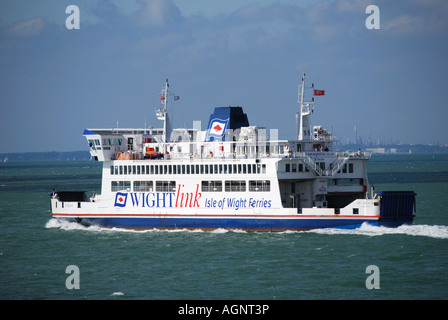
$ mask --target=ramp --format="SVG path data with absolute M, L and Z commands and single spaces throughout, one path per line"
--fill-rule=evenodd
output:
M 414 213 L 416 209 L 416 193 L 413 191 L 383 191 L 378 193 L 381 197 L 380 216 L 381 214 L 380 223 L 382 225 L 390 225 L 408 223 L 412 223 L 414 217 Z

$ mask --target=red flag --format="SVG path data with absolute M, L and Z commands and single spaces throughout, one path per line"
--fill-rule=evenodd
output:
M 165 100 L 165 97 L 160 97 L 161 102 L 162 101 Z
M 314 96 L 326 95 L 325 94 L 325 90 L 314 90 L 313 95 Z

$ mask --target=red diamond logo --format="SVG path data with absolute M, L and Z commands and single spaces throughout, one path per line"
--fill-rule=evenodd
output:
M 123 198 L 121 197 L 117 200 L 119 200 L 119 202 L 123 202 Z
M 221 131 L 222 129 L 220 125 L 218 124 L 214 127 L 212 128 L 216 131 Z

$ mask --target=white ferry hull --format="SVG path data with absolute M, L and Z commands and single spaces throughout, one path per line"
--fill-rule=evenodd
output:
M 294 230 L 298 231 L 322 228 L 342 228 L 351 229 L 360 227 L 364 223 L 393 227 L 412 223 L 414 217 L 413 213 L 415 198 L 414 192 L 382 192 L 379 199 L 357 199 L 344 208 L 258 208 L 258 210 L 245 208 L 238 208 L 212 209 L 203 206 L 207 201 L 198 201 L 196 208 L 186 207 L 178 207 L 179 203 L 164 202 L 167 207 L 159 207 L 149 208 L 130 200 L 120 204 L 121 193 L 119 193 L 114 201 L 115 206 L 108 201 L 86 202 L 70 201 L 62 202 L 54 196 L 51 201 L 52 214 L 54 218 L 77 222 L 88 226 L 92 225 L 111 228 L 150 229 L 199 229 L 203 230 L 226 229 L 236 229 L 248 231 L 279 231 Z M 125 198 L 132 198 L 129 194 Z

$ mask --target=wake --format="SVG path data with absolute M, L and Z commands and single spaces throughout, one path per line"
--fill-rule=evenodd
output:
M 428 237 L 438 239 L 448 239 L 448 226 L 440 225 L 403 225 L 396 228 L 392 228 L 377 226 L 375 226 L 365 223 L 360 228 L 354 229 L 338 229 L 334 228 L 322 229 L 318 229 L 307 231 L 290 231 L 280 232 L 280 234 L 296 234 L 311 233 L 331 235 L 354 235 L 367 236 L 398 235 L 417 236 Z M 173 233 L 180 232 L 200 233 L 202 232 L 207 233 L 224 234 L 229 232 L 236 233 L 250 233 L 242 230 L 236 230 L 218 229 L 211 231 L 181 229 L 169 230 L 152 229 L 144 230 L 137 230 L 118 228 L 105 228 L 97 226 L 84 226 L 78 223 L 59 220 L 55 218 L 51 218 L 46 224 L 46 228 L 50 229 L 54 228 L 69 231 L 76 230 L 80 230 L 98 232 L 113 232 L 136 233 L 163 232 Z
M 448 226 L 440 225 L 403 225 L 396 228 L 391 228 L 379 226 L 375 226 L 365 223 L 360 226 L 360 228 L 356 229 L 318 229 L 309 231 L 307 232 L 313 233 L 335 235 L 345 235 L 343 234 L 352 235 L 372 236 L 393 235 L 397 235 L 420 236 L 433 238 L 440 239 L 448 239 Z

